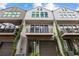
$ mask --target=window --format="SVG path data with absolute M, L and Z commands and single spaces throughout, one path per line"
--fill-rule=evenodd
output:
M 71 25 L 66 26 L 68 27 L 68 31 L 66 32 L 73 32 L 73 29 Z
M 20 12 L 10 11 L 6 11 L 5 13 L 4 11 L 3 17 L 21 17 L 20 16 L 21 13 Z M 14 16 L 14 15 L 15 15 L 16 16 Z
M 71 33 L 74 32 L 78 33 L 77 32 L 79 33 L 79 28 L 75 25 L 70 25 L 72 24 L 68 25 L 59 25 L 60 27 L 60 31 Z
M 8 12 L 9 15 L 13 14 L 11 13 L 13 12 Z
M 6 14 L 8 14 L 8 12 L 3 13 Z
M 43 33 L 48 33 L 48 26 L 46 25 L 41 25 L 40 28 L 40 32 Z
M 39 33 L 39 26 L 37 24 L 35 27 L 35 33 Z
M 20 15 L 16 15 L 16 17 L 20 17 Z
M 62 11 L 67 11 L 67 9 L 66 8 L 62 8 Z
M 64 11 L 64 8 L 62 8 L 62 11 Z
M 36 16 L 38 19 L 39 15 L 39 12 L 36 12 Z
M 12 12 L 12 14 L 18 14 L 16 12 Z
M 32 12 L 32 17 L 35 18 L 36 17 L 37 18 L 41 17 L 42 18 L 47 18 L 48 17 L 48 13 L 46 12 Z
M 46 11 L 45 13 L 45 17 L 48 17 L 48 13 Z
M 60 29 L 60 31 L 64 32 L 64 28 L 63 25 L 59 25 Z
M 44 15 L 44 12 L 41 12 L 41 16 L 43 19 Z
M 63 14 L 64 17 L 67 17 L 67 14 Z
M 3 17 L 7 17 L 7 15 L 3 15 Z
M 7 17 L 11 17 L 12 16 L 8 14 Z
M 19 12 L 17 12 L 17 14 L 22 14 Z
M 59 17 L 64 18 L 75 18 L 77 16 L 74 14 L 69 12 L 67 13 L 59 13 Z
M 74 14 L 72 14 L 72 17 L 75 18 L 77 16 Z
M 16 15 L 11 15 L 11 17 L 16 17 Z
M 35 12 L 32 12 L 32 17 L 35 17 Z
M 79 28 L 75 25 L 71 26 L 73 27 L 74 32 L 78 32 L 79 34 Z
M 70 14 L 68 14 L 68 17 L 72 17 L 72 15 Z
M 32 25 L 30 29 L 30 32 L 33 33 L 48 33 L 49 32 L 48 29 L 48 25 Z
M 63 14 L 59 14 L 60 17 L 63 17 Z
M 33 33 L 34 33 L 34 26 L 33 24 L 30 28 L 30 32 Z
M 44 33 L 48 33 L 48 26 L 46 25 L 44 26 L 43 27 Z

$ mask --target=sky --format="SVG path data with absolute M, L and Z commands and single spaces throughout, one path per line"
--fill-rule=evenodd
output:
M 3 9 L 9 8 L 10 7 L 14 7 L 15 6 L 25 10 L 30 10 L 28 9 L 34 8 L 38 6 L 40 6 L 50 10 L 55 10 L 59 8 L 64 8 L 62 7 L 68 8 L 74 10 L 79 11 L 79 3 L 0 3 L 0 10 Z

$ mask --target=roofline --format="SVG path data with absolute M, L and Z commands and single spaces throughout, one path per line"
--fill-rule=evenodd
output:
M 40 7 L 49 11 L 52 12 L 52 11 L 43 7 L 39 6 L 32 8 L 28 10 L 27 11 L 27 12 L 33 9 L 35 9 L 39 7 Z
M 0 11 L 6 11 L 4 10 L 9 9 L 15 7 L 20 9 L 26 12 L 36 8 L 39 7 L 43 8 L 51 12 L 57 11 L 58 10 L 62 8 L 58 8 L 55 10 L 50 10 L 40 6 L 38 6 L 34 8 L 28 9 L 30 10 L 25 10 L 21 8 L 16 6 L 11 6 L 13 7 L 9 7 L 5 9 L 1 9 Z M 61 7 L 64 8 L 65 8 L 73 11 L 78 13 L 79 11 L 73 10 L 69 8 L 65 7 Z
M 4 8 L 6 9 L 1 9 L 0 11 L 6 11 L 4 10 L 9 9 L 15 7 L 20 9 L 24 11 L 25 11 L 25 10 L 21 8 L 16 6 L 11 6 L 13 7 Z
M 71 10 L 75 12 L 77 12 L 77 11 L 66 7 L 63 7 L 59 8 L 55 10 L 53 10 L 53 12 L 58 10 L 64 8 Z

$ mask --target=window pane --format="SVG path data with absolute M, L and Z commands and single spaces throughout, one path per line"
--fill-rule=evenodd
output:
M 17 14 L 22 14 L 19 12 L 17 12 Z
M 31 26 L 30 31 L 32 33 L 34 33 L 34 26 Z
M 68 17 L 66 16 L 68 15 L 64 14 L 63 13 L 64 17 Z
M 72 17 L 72 15 L 70 14 L 68 14 L 68 17 Z
M 30 32 L 33 33 L 48 33 L 49 32 L 48 27 L 47 25 L 39 25 L 41 26 L 37 25 L 32 25 L 30 29 Z
M 45 29 L 44 33 L 48 33 L 48 26 L 46 25 L 42 27 L 44 28 L 44 31 Z
M 35 17 L 35 12 L 32 12 L 32 17 Z
M 58 15 L 61 17 L 63 17 L 63 14 L 61 13 Z
M 44 15 L 44 12 L 41 12 L 41 16 L 43 19 Z
M 3 13 L 6 14 L 8 14 L 8 12 Z
M 39 26 L 37 24 L 35 27 L 35 33 L 39 33 Z
M 74 14 L 72 14 L 72 17 L 75 18 L 77 16 Z
M 60 25 L 60 31 L 63 31 L 64 33 L 64 29 L 63 25 Z
M 8 16 L 4 14 L 3 17 L 4 17 Z
M 9 12 L 7 13 L 11 15 L 12 13 L 13 12 Z
M 39 12 L 36 12 L 36 17 L 39 17 Z
M 43 33 L 44 32 L 43 27 L 43 25 L 41 25 L 40 28 L 40 33 Z
M 20 15 L 16 15 L 16 17 L 20 17 Z
M 16 12 L 12 12 L 12 14 L 18 14 Z
M 7 17 L 11 17 L 11 15 L 7 15 Z
M 46 11 L 45 13 L 45 17 L 48 17 L 48 13 Z
M 47 25 L 45 26 L 46 25 L 41 25 L 40 28 L 40 33 L 48 33 L 48 26 Z
M 11 17 L 16 17 L 16 15 L 11 15 Z

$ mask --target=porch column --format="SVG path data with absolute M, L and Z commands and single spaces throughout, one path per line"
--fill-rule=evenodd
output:
M 26 41 L 27 43 L 26 39 L 27 40 L 26 37 L 27 36 L 23 36 L 25 35 L 21 33 L 21 35 L 17 46 L 16 55 L 26 55 Z
M 22 42 L 22 40 L 21 37 L 20 38 L 18 42 L 18 43 L 16 48 L 16 54 L 15 55 L 17 55 L 20 54 L 20 50 L 21 50 L 21 42 Z M 20 35 L 21 36 L 21 35 Z
M 22 36 L 22 40 L 21 47 L 21 53 L 26 56 L 27 54 L 27 37 L 26 36 Z

